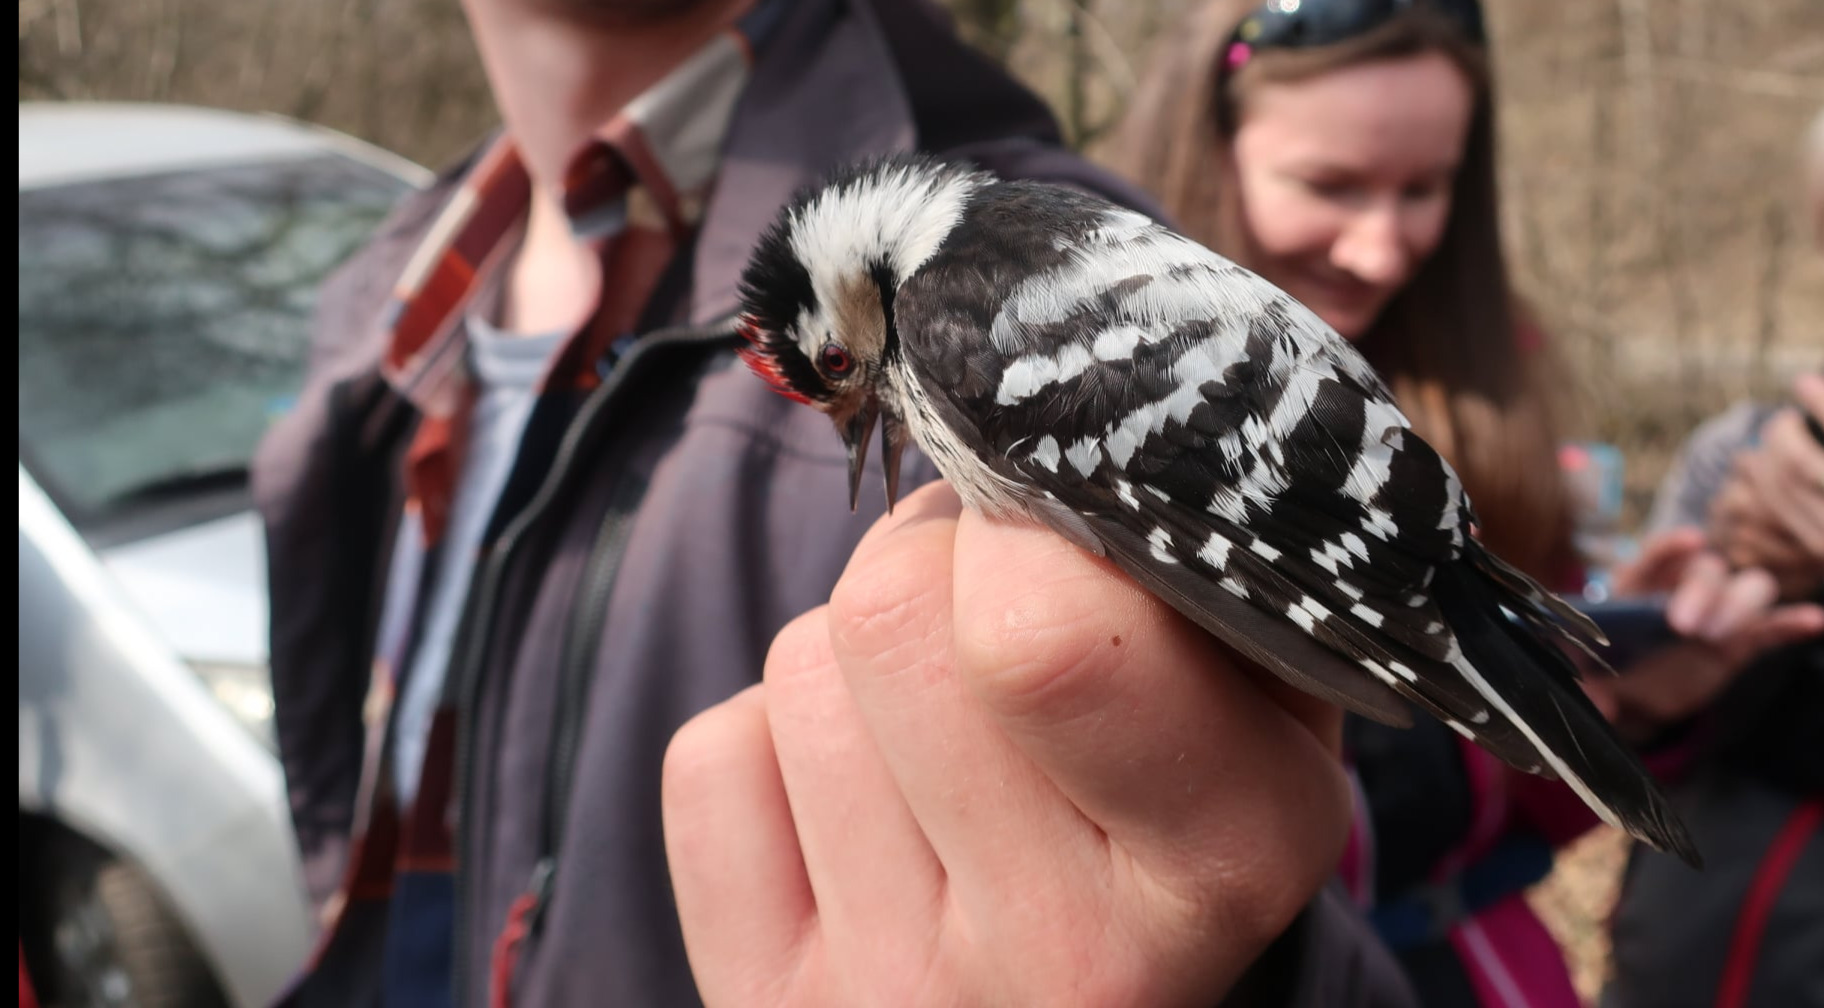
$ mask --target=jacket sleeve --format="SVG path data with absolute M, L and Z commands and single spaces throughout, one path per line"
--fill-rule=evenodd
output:
M 412 418 L 378 376 L 378 320 L 397 269 L 421 228 L 429 193 L 411 197 L 377 233 L 377 238 L 331 276 L 317 297 L 305 383 L 292 409 L 265 434 L 251 463 L 252 492 L 265 532 L 270 615 L 269 654 L 277 742 L 307 889 L 319 908 L 340 882 L 361 771 L 364 734 L 361 713 L 370 682 L 371 626 L 378 610 L 378 575 L 397 505 L 390 488 L 396 469 L 396 443 Z
M 263 439 L 252 466 L 253 492 L 265 528 L 270 609 L 269 654 L 276 734 L 289 805 L 310 896 L 318 907 L 334 890 L 341 874 L 360 771 L 363 734 L 360 713 L 368 679 L 356 648 L 363 616 L 348 605 L 346 593 L 358 561 L 344 533 L 348 489 L 337 476 L 335 401 L 342 398 L 336 382 L 309 381 L 291 411 Z
M 1222 1002 L 1223 1008 L 1418 1008 L 1418 1000 L 1393 957 L 1350 903 L 1338 883 L 1322 888 L 1296 920 L 1255 962 Z

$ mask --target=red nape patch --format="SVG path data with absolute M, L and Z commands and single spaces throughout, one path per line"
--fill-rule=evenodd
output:
M 737 351 L 740 358 L 754 373 L 764 380 L 778 393 L 798 403 L 808 404 L 808 398 L 791 387 L 780 369 L 775 356 L 768 350 L 764 336 L 750 320 L 743 318 L 737 323 L 737 331 L 750 345 Z

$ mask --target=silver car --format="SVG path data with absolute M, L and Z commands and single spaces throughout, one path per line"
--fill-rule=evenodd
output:
M 20 925 L 24 966 L 45 1005 L 266 1005 L 308 955 L 312 933 L 271 733 L 264 546 L 247 490 L 247 463 L 260 436 L 296 395 L 305 365 L 307 324 L 319 280 L 369 235 L 391 204 L 429 175 L 414 165 L 338 134 L 272 118 L 166 105 L 20 104 L 19 281 L 19 749 Z

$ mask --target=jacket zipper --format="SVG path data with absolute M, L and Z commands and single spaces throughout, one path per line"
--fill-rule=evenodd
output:
M 572 777 L 587 700 L 593 681 L 595 659 L 607 620 L 609 599 L 646 485 L 640 477 L 627 477 L 616 487 L 596 533 L 570 617 L 559 664 L 559 687 L 554 738 L 547 765 L 548 790 L 539 859 L 528 887 L 535 901 L 529 915 L 527 937 L 535 936 L 554 883 L 561 840 L 569 809 Z
M 687 327 L 652 332 L 635 343 L 604 377 L 602 384 L 587 397 L 566 430 L 547 473 L 530 502 L 511 520 L 496 540 L 484 546 L 457 630 L 457 664 L 452 680 L 457 687 L 456 804 L 459 814 L 469 809 L 472 800 L 475 720 L 485 658 L 491 646 L 501 584 L 512 560 L 536 522 L 550 509 L 569 481 L 572 470 L 598 438 L 608 406 L 634 369 L 661 349 L 735 340 L 731 327 L 725 323 L 707 327 Z M 455 855 L 452 1000 L 456 1008 L 466 1008 L 469 950 L 470 859 L 463 843 L 468 824 L 459 820 L 451 833 Z M 549 869 L 534 872 L 534 888 L 549 889 Z

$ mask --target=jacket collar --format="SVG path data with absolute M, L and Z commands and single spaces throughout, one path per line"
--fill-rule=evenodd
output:
M 696 237 L 691 268 L 691 300 L 682 322 L 703 327 L 731 318 L 738 306 L 738 281 L 756 239 L 788 200 L 834 167 L 862 158 L 913 150 L 920 138 L 914 98 L 907 93 L 897 69 L 898 59 L 869 0 L 784 0 L 728 127 L 721 167 Z M 1001 103 L 1003 114 L 985 117 L 1001 137 L 1010 129 L 1055 140 L 1055 125 L 1042 105 L 1028 95 L 1014 95 L 1003 85 L 991 96 L 977 88 L 984 59 L 950 36 L 921 0 L 891 0 L 910 9 L 895 12 L 894 32 L 919 38 L 933 51 L 919 54 L 962 72 L 957 87 L 969 93 L 936 96 L 944 120 L 968 113 L 956 103 L 966 101 L 979 113 L 983 100 Z M 397 212 L 387 233 L 422 233 L 475 162 L 501 135 L 496 127 L 471 154 Z
M 911 150 L 917 139 L 912 107 L 894 69 L 895 61 L 872 10 L 857 0 L 796 0 L 777 27 L 735 112 L 724 151 L 721 174 L 696 245 L 689 321 L 704 326 L 734 314 L 738 304 L 738 280 L 755 240 L 787 201 L 835 166 L 865 157 Z

